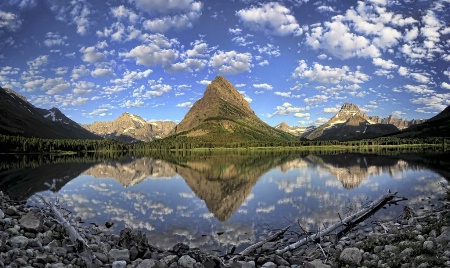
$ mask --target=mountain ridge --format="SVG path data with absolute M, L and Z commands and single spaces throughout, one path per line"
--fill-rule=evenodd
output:
M 91 124 L 87 124 L 81 125 L 86 129 L 96 134 L 105 138 L 112 138 L 130 142 L 142 141 L 147 142 L 166 137 L 175 126 L 176 124 L 171 121 L 155 121 L 149 122 L 137 115 L 127 112 L 123 113 L 117 118 L 111 121 L 96 121 Z
M 55 139 L 100 139 L 102 138 L 86 130 L 77 123 L 66 116 L 58 108 L 45 109 L 36 107 L 30 103 L 22 96 L 13 90 L 0 87 L 0 134 L 9 135 L 18 135 L 28 137 L 46 138 Z
M 392 115 L 386 118 L 381 118 L 378 116 L 369 116 L 361 111 L 357 105 L 350 103 L 344 103 L 339 111 L 332 118 L 304 137 L 311 140 L 347 140 L 367 138 L 372 138 L 380 136 L 392 134 L 397 132 L 402 129 L 422 122 L 426 120 L 410 120 L 398 119 Z

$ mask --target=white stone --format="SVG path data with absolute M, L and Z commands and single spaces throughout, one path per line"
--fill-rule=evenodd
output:
M 191 257 L 187 255 L 183 255 L 185 256 L 180 257 L 178 261 L 178 265 L 183 268 L 193 268 L 195 263 L 196 263 L 196 260 Z

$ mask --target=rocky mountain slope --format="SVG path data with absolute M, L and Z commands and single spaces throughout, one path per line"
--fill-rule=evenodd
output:
M 150 141 L 166 137 L 175 126 L 176 124 L 171 121 L 158 121 L 148 122 L 139 116 L 126 112 L 113 121 L 97 121 L 92 124 L 83 125 L 84 128 L 96 134 L 105 138 L 113 138 L 129 142 L 138 141 Z
M 173 135 L 182 136 L 199 139 L 216 143 L 224 142 L 255 141 L 285 141 L 294 140 L 295 137 L 282 131 L 276 129 L 270 126 L 257 117 L 251 109 L 249 104 L 239 92 L 235 89 L 233 85 L 222 76 L 218 76 L 208 85 L 202 98 L 195 103 L 180 123 L 175 128 L 172 132 Z
M 102 138 L 88 131 L 72 120 L 67 117 L 57 108 L 53 108 L 49 110 L 35 107 L 22 96 L 11 89 L 5 89 L 0 87 L 0 134 L 9 135 L 18 135 L 28 137 L 68 139 L 100 139 Z
M 422 122 L 425 120 L 410 120 L 398 119 L 393 116 L 392 115 L 386 118 L 381 118 L 377 116 L 371 117 L 361 111 L 356 105 L 349 103 L 345 103 L 341 108 L 339 112 L 326 123 L 320 126 L 315 130 L 304 137 L 311 140 L 346 140 L 366 138 L 371 138 L 398 132 L 400 130 Z
M 441 112 L 435 116 L 424 122 L 420 124 L 414 125 L 395 134 L 395 136 L 409 138 L 422 137 L 420 138 L 427 137 L 450 137 L 450 105 Z

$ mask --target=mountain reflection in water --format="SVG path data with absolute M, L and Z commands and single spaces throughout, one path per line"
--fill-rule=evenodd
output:
M 450 159 L 446 156 L 409 154 L 398 156 L 355 153 L 317 154 L 302 152 L 288 153 L 280 151 L 241 152 L 210 152 L 139 157 L 124 157 L 120 159 L 92 159 L 86 163 L 79 161 L 40 165 L 16 169 L 4 164 L 0 170 L 0 189 L 12 195 L 29 197 L 30 202 L 35 202 L 32 196 L 37 193 L 49 197 L 62 199 L 67 209 L 87 222 L 98 222 L 114 221 L 113 233 L 125 227 L 138 228 L 145 230 L 155 245 L 167 248 L 178 242 L 186 242 L 192 246 L 207 249 L 225 250 L 230 245 L 243 246 L 261 239 L 271 229 L 283 227 L 291 221 L 298 219 L 302 227 L 310 231 L 327 226 L 339 220 L 339 215 L 344 216 L 360 208 L 365 204 L 390 190 L 408 198 L 402 205 L 409 205 L 419 211 L 428 209 L 445 192 L 439 183 L 448 183 L 450 169 L 444 159 Z M 404 206 L 396 206 L 375 214 L 369 221 L 397 217 Z M 57 186 L 51 191 L 44 191 L 57 181 Z

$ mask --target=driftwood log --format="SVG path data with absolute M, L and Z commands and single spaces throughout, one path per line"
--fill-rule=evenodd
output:
M 290 228 L 291 224 L 270 236 L 264 240 L 256 243 L 246 248 L 238 254 L 231 258 L 230 261 L 233 261 L 242 256 L 246 256 L 260 247 L 264 244 L 268 242 L 271 242 L 275 240 L 279 237 L 281 236 Z
M 89 246 L 86 241 L 76 230 L 68 221 L 63 215 L 59 209 L 55 206 L 46 201 L 42 196 L 38 195 L 37 196 L 41 201 L 43 203 L 53 212 L 55 219 L 65 230 L 68 235 L 71 242 L 72 242 L 79 253 L 81 258 L 85 263 L 86 267 L 98 267 L 94 263 L 95 257 L 92 250 Z
M 392 199 L 397 195 L 394 193 L 389 193 L 382 196 L 368 205 L 367 207 L 357 212 L 326 228 L 321 231 L 306 237 L 296 242 L 276 251 L 276 254 L 281 254 L 286 252 L 290 250 L 293 250 L 307 243 L 307 242 L 314 241 L 332 232 L 338 228 L 352 223 L 363 217 L 379 207 L 379 206 Z

